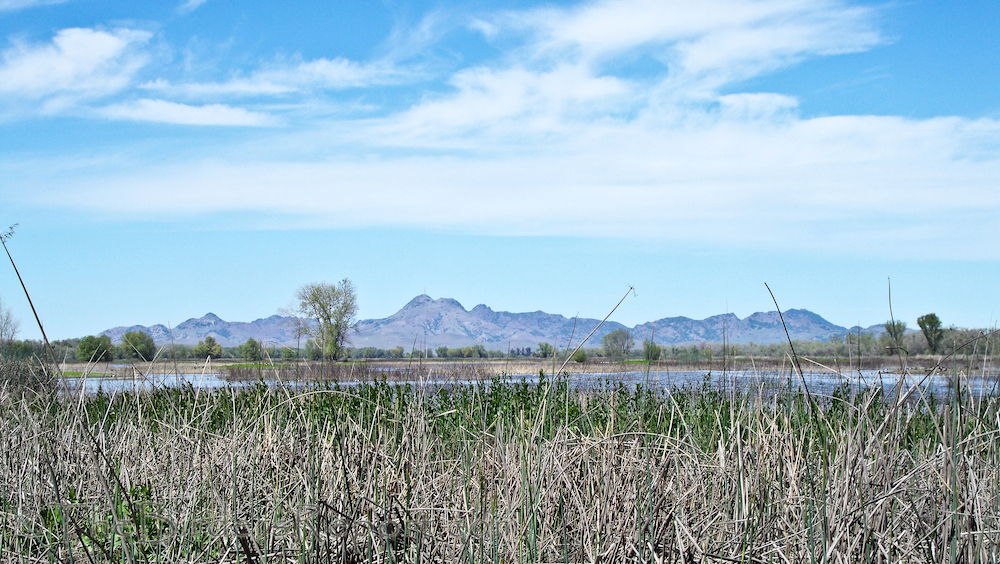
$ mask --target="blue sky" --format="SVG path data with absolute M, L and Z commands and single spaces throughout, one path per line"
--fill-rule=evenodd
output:
M 871 325 L 889 318 L 887 280 L 892 279 L 893 314 L 915 327 L 918 315 L 934 311 L 949 325 L 986 327 L 999 315 L 1000 101 L 995 77 L 1000 76 L 1000 3 L 983 2 L 849 2 L 830 0 L 521 2 L 235 3 L 216 0 L 145 3 L 0 0 L 0 224 L 21 224 L 9 244 L 52 338 L 84 336 L 115 325 L 176 323 L 211 311 L 228 320 L 253 320 L 286 307 L 300 284 L 351 278 L 358 286 L 361 318 L 387 316 L 420 293 L 506 310 L 603 317 L 631 284 L 637 289 L 614 317 L 627 325 L 677 314 L 697 318 L 729 311 L 741 316 L 773 308 L 763 283 L 769 283 L 783 308 L 808 308 L 841 325 Z M 39 335 L 12 271 L 0 277 L 0 298 L 21 320 L 23 337 Z

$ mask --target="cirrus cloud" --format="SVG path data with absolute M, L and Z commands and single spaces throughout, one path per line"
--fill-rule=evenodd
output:
M 363 64 L 340 57 L 329 59 L 325 57 L 290 65 L 275 63 L 254 71 L 247 76 L 237 76 L 221 82 L 186 82 L 174 84 L 161 79 L 144 83 L 140 87 L 147 90 L 154 90 L 188 98 L 207 98 L 261 96 L 282 96 L 315 90 L 337 90 L 368 87 L 397 83 L 402 79 L 403 71 L 386 62 Z
M 410 68 L 352 61 L 337 56 L 274 62 L 252 69 L 223 69 L 218 81 L 156 78 L 144 84 L 138 100 L 105 104 L 93 113 L 104 118 L 203 125 L 282 126 L 235 147 L 195 138 L 196 154 L 164 165 L 154 151 L 134 164 L 89 177 L 71 171 L 36 199 L 42 205 L 130 214 L 171 215 L 249 213 L 271 226 L 364 227 L 402 226 L 499 234 L 657 237 L 744 246 L 759 245 L 825 251 L 848 248 L 885 254 L 1000 258 L 992 242 L 1000 234 L 991 218 L 1000 213 L 1000 121 L 943 116 L 930 119 L 856 115 L 802 117 L 796 96 L 740 88 L 741 82 L 808 59 L 872 49 L 882 43 L 875 11 L 832 0 L 725 0 L 685 1 L 604 0 L 570 6 L 481 15 L 469 25 L 500 48 L 496 57 L 456 66 L 432 80 Z M 362 117 L 300 117 L 277 104 L 327 103 L 351 89 L 351 96 L 382 96 L 381 85 L 398 81 L 410 85 L 404 103 L 388 104 Z M 249 97 L 267 98 L 266 113 L 237 107 Z M 143 199 L 120 197 L 138 186 L 143 189 Z M 639 58 L 656 64 L 629 65 Z
M 97 114 L 112 119 L 168 123 L 190 125 L 247 126 L 272 126 L 281 123 L 270 115 L 221 104 L 212 104 L 200 106 L 187 105 L 163 100 L 142 99 L 131 102 L 107 106 L 99 109 Z
M 29 8 L 39 6 L 64 3 L 69 0 L 0 0 L 0 11 L 11 11 Z
M 67 95 L 75 97 L 97 97 L 121 91 L 129 85 L 136 71 L 145 64 L 147 58 L 138 48 L 152 37 L 148 31 L 120 28 L 109 31 L 83 28 L 70 28 L 58 31 L 49 43 L 36 46 L 18 40 L 0 56 L 0 96 L 7 98 L 36 100 L 55 95 Z

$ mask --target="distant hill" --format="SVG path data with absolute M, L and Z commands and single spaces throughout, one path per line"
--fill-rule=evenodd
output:
M 358 332 L 350 337 L 354 347 L 373 346 L 383 348 L 402 344 L 409 349 L 417 335 L 418 346 L 425 341 L 427 347 L 447 346 L 454 347 L 481 343 L 488 349 L 504 350 L 509 347 L 535 347 L 541 340 L 566 346 L 572 334 L 578 344 L 601 320 L 580 318 L 577 322 L 574 336 L 574 319 L 539 311 L 527 313 L 496 312 L 481 303 L 468 311 L 456 300 L 448 298 L 434 300 L 426 295 L 419 295 L 395 314 L 383 319 L 362 321 L 358 325 Z M 597 338 L 624 325 L 609 321 L 601 327 Z
M 459 346 L 481 344 L 490 349 L 504 350 L 508 347 L 533 347 L 543 341 L 566 347 L 572 337 L 574 346 L 601 322 L 597 319 L 583 318 L 575 319 L 539 311 L 523 313 L 497 312 L 482 303 L 467 311 L 457 300 L 446 298 L 434 299 L 420 294 L 396 313 L 386 318 L 362 320 L 350 337 L 350 346 L 388 348 L 399 346 L 409 349 L 417 338 L 417 347 Z M 601 337 L 618 328 L 630 328 L 638 342 L 653 336 L 657 344 L 672 345 L 728 341 L 741 344 L 752 342 L 766 344 L 785 341 L 785 334 L 776 311 L 755 313 L 741 320 L 734 314 L 717 315 L 701 320 L 679 317 L 668 317 L 630 327 L 611 321 L 606 322 L 588 342 L 588 346 L 599 346 Z M 172 335 L 174 343 L 192 345 L 210 335 L 224 346 L 240 345 L 250 338 L 295 346 L 295 318 L 275 315 L 250 322 L 228 322 L 211 313 L 201 317 L 189 319 L 169 330 L 165 325 L 117 327 L 101 332 L 117 343 L 126 331 L 140 331 L 150 334 L 157 344 L 169 343 Z M 822 340 L 847 333 L 849 329 L 835 325 L 816 314 L 804 309 L 790 309 L 783 314 L 793 340 Z M 874 326 L 861 331 L 880 331 L 882 326 Z
M 211 312 L 201 317 L 189 319 L 170 329 L 162 324 L 147 327 L 139 325 L 128 327 L 117 327 L 103 331 L 100 335 L 107 335 L 117 344 L 125 332 L 140 331 L 149 334 L 157 344 L 166 344 L 172 342 L 179 344 L 194 345 L 207 336 L 211 336 L 224 346 L 233 346 L 245 343 L 249 338 L 286 344 L 295 345 L 294 327 L 296 322 L 295 318 L 275 315 L 250 322 L 226 322 Z

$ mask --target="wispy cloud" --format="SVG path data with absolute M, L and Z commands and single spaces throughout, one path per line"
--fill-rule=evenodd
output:
M 192 125 L 241 126 L 271 126 L 278 125 L 280 121 L 269 115 L 220 104 L 197 106 L 188 105 L 162 100 L 142 99 L 137 101 L 107 106 L 98 110 L 99 115 L 112 119 Z
M 1000 141 L 1000 121 L 947 118 L 921 121 L 872 116 L 742 121 L 731 119 L 724 111 L 665 131 L 640 122 L 599 124 L 552 137 L 550 143 L 458 154 L 365 157 L 372 144 L 350 150 L 352 135 L 323 134 L 334 142 L 325 146 L 336 158 L 317 159 L 276 158 L 262 153 L 281 143 L 309 144 L 307 137 L 283 137 L 265 145 L 241 146 L 228 156 L 216 154 L 178 166 L 147 165 L 91 180 L 74 178 L 62 189 L 47 195 L 53 203 L 91 209 L 98 213 L 155 214 L 209 214 L 252 211 L 264 214 L 266 226 L 341 228 L 402 226 L 507 235 L 570 235 L 687 240 L 737 247 L 777 248 L 829 252 L 841 250 L 915 257 L 1000 258 L 991 236 L 996 228 L 982 218 L 1000 213 L 1000 194 L 994 188 L 1000 173 L 1000 159 L 972 160 L 962 153 L 965 143 L 985 137 Z M 122 196 L 139 186 L 147 196 L 140 201 Z M 771 110 L 783 104 L 765 100 L 760 105 Z M 734 111 L 741 116 L 747 112 L 741 100 Z M 750 103 L 752 115 L 769 115 Z
M 202 5 L 208 1 L 206 0 L 187 0 L 177 7 L 178 13 L 185 14 L 189 13 L 195 10 Z
M 58 4 L 65 2 L 69 0 L 0 0 L 0 11 L 11 11 L 45 5 Z
M 833 0 L 725 0 L 683 1 L 607 0 L 573 6 L 481 15 L 470 25 L 500 50 L 498 56 L 463 65 L 410 90 L 407 103 L 371 117 L 312 120 L 307 125 L 272 110 L 288 127 L 258 133 L 251 144 L 222 146 L 198 139 L 198 157 L 163 167 L 154 156 L 100 177 L 72 176 L 38 196 L 40 202 L 102 212 L 196 214 L 254 211 L 273 225 L 337 227 L 410 226 L 486 233 L 650 237 L 815 250 L 851 249 L 918 256 L 1000 258 L 993 218 L 1000 213 L 1000 120 L 945 117 L 922 120 L 873 116 L 802 117 L 795 96 L 739 88 L 740 82 L 809 59 L 872 49 L 882 43 L 875 12 Z M 380 85 L 407 82 L 420 73 L 397 60 L 365 64 L 334 56 L 309 60 L 278 61 L 213 82 L 158 78 L 143 84 L 139 101 L 108 103 L 96 113 L 105 118 L 211 125 L 275 125 L 279 118 L 237 107 L 251 97 L 269 98 L 266 102 L 327 101 L 347 91 L 378 94 Z M 138 187 L 147 195 L 141 199 L 121 197 Z M 654 62 L 638 69 L 628 63 L 638 58 Z
M 312 90 L 337 90 L 370 87 L 399 81 L 405 72 L 385 62 L 363 64 L 340 57 L 330 59 L 322 58 L 290 64 L 274 63 L 262 69 L 255 70 L 247 76 L 240 76 L 221 82 L 195 82 L 172 84 L 164 80 L 150 81 L 140 86 L 145 89 L 155 90 L 186 97 L 211 97 L 280 96 Z
M 33 45 L 18 41 L 2 53 L 0 65 L 0 100 L 23 99 L 36 100 L 55 95 L 68 95 L 74 97 L 88 97 L 105 95 L 120 91 L 129 85 L 135 72 L 146 62 L 146 55 L 136 48 L 148 41 L 152 34 L 145 31 L 128 29 L 116 29 L 109 31 L 81 28 L 71 28 L 58 31 L 49 44 Z
M 477 20 L 472 26 L 494 42 L 504 35 L 528 34 L 526 40 L 498 64 L 462 70 L 450 80 L 456 91 L 421 103 L 399 118 L 403 128 L 429 137 L 436 132 L 443 138 L 476 126 L 496 132 L 498 112 L 506 110 L 525 119 L 527 133 L 544 124 L 563 129 L 576 120 L 591 121 L 597 113 L 609 118 L 619 117 L 670 120 L 695 112 L 720 104 L 730 108 L 737 98 L 723 99 L 719 90 L 733 83 L 796 63 L 806 57 L 862 51 L 883 41 L 874 26 L 872 10 L 845 6 L 841 2 L 793 0 L 708 0 L 701 2 L 634 0 L 606 0 L 569 8 L 550 8 L 497 14 Z M 660 68 L 636 74 L 620 63 L 639 54 L 660 62 Z M 740 103 L 745 108 L 751 98 L 757 104 L 775 98 L 750 92 Z M 796 101 L 783 98 L 781 107 L 795 107 Z M 453 125 L 462 131 L 448 131 Z M 581 106 L 581 98 L 591 102 Z
M 478 141 L 488 142 L 493 134 L 507 137 L 512 134 L 526 141 L 534 135 L 554 133 L 564 130 L 572 124 L 604 117 L 633 102 L 632 86 L 616 77 L 597 77 L 579 65 L 562 65 L 543 72 L 520 68 L 499 69 L 479 68 L 462 71 L 451 78 L 450 83 L 458 90 L 455 94 L 418 104 L 402 114 L 388 118 L 373 128 L 384 130 L 384 143 L 406 145 L 436 145 L 448 138 L 458 138 L 463 146 L 471 133 L 475 134 Z
M 753 70 L 783 63 L 807 53 L 826 55 L 866 50 L 882 40 L 874 26 L 871 9 L 848 6 L 837 0 L 706 0 L 696 3 L 680 0 L 603 0 L 565 9 L 550 8 L 498 15 L 494 20 L 494 30 L 531 29 L 537 39 L 533 49 L 537 54 L 570 54 L 588 59 L 594 59 L 621 54 L 640 47 L 650 48 L 686 72 L 693 73 L 751 62 Z

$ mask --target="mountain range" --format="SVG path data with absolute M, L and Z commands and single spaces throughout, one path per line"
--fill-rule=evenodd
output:
M 426 295 L 419 295 L 394 314 L 386 318 L 361 320 L 349 337 L 350 346 L 388 348 L 399 346 L 409 349 L 416 342 L 418 348 L 443 346 L 454 347 L 481 344 L 488 349 L 535 347 L 540 342 L 549 342 L 561 347 L 577 344 L 601 323 L 598 319 L 572 318 L 540 311 L 521 313 L 494 311 L 483 303 L 467 311 L 457 300 L 447 298 L 433 299 Z M 682 317 L 668 317 L 630 327 L 611 321 L 604 323 L 588 342 L 588 346 L 600 346 L 600 338 L 618 328 L 630 329 L 638 342 L 651 337 L 660 345 L 685 345 L 703 342 L 720 342 L 768 344 L 785 341 L 785 333 L 777 311 L 755 313 L 743 319 L 729 313 L 698 320 Z M 139 331 L 149 334 L 157 344 L 171 343 L 194 345 L 210 335 L 223 346 L 240 345 L 249 338 L 296 347 L 296 318 L 276 315 L 249 322 L 228 322 L 209 312 L 202 317 L 189 319 L 172 328 L 162 325 L 117 327 L 101 332 L 117 343 L 126 331 Z M 822 340 L 847 334 L 848 329 L 834 324 L 806 309 L 791 309 L 783 313 L 791 338 L 801 340 Z M 881 326 L 874 326 L 861 331 L 881 332 Z

